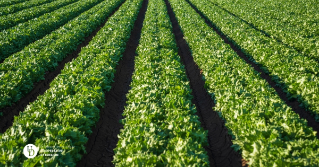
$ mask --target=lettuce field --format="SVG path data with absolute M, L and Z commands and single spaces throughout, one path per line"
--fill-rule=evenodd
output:
M 6 167 L 17 166 L 41 166 L 45 167 L 68 166 L 165 166 L 260 167 L 319 167 L 319 3 L 315 0 L 147 0 L 0 0 L 0 166 Z

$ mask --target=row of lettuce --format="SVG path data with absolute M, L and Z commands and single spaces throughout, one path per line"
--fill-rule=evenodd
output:
M 311 23 L 311 20 L 314 19 L 318 20 L 319 16 L 319 14 L 318 16 L 319 10 L 318 12 L 319 5 L 316 0 L 287 0 L 289 1 L 283 0 L 274 1 L 268 0 L 258 0 L 254 2 L 259 2 L 264 5 L 261 5 L 255 7 L 260 10 L 260 6 L 261 6 L 265 9 L 269 7 L 272 7 L 275 11 L 269 12 L 272 18 L 280 19 L 283 14 L 285 15 L 289 13 L 289 19 L 284 19 L 283 21 L 288 24 L 292 24 L 293 26 L 297 25 L 301 26 L 303 22 L 307 27 L 305 27 L 305 32 L 310 29 L 312 29 L 312 27 L 308 27 L 313 25 L 307 23 Z M 253 2 L 255 1 L 250 1 Z
M 46 35 L 50 33 L 54 30 L 65 24 L 70 20 L 78 16 L 82 13 L 88 10 L 103 0 L 82 0 L 75 2 L 77 0 L 67 0 L 67 3 L 72 3 L 72 4 L 65 6 L 54 11 L 28 21 L 10 28 L 4 30 L 0 32 L 1 39 L 0 40 L 0 62 L 6 58 L 10 55 L 22 49 L 29 44 L 37 40 L 42 38 Z
M 45 72 L 51 70 L 87 36 L 111 14 L 117 7 L 121 6 L 92 40 L 87 47 L 82 48 L 78 58 L 67 64 L 60 74 L 52 82 L 49 89 L 14 119 L 13 125 L 4 134 L 0 134 L 0 163 L 15 166 L 49 165 L 74 166 L 86 151 L 84 146 L 92 128 L 99 118 L 99 108 L 104 107 L 104 93 L 110 90 L 113 80 L 116 66 L 126 48 L 126 44 L 142 4 L 143 0 L 120 0 L 95 1 L 78 1 L 73 9 L 90 9 L 60 28 L 48 35 L 7 58 L 0 66 L 0 92 L 6 100 L 0 102 L 0 107 L 10 105 L 32 89 L 33 83 L 43 78 Z M 233 137 L 234 149 L 241 152 L 244 159 L 249 160 L 250 166 L 315 166 L 319 164 L 319 142 L 314 131 L 307 126 L 307 121 L 302 119 L 285 104 L 271 87 L 216 34 L 185 0 L 169 0 L 185 38 L 191 49 L 195 61 L 202 70 L 207 89 L 216 103 L 215 109 L 226 122 L 226 126 Z M 171 166 L 175 164 L 209 166 L 208 156 L 203 148 L 207 143 L 207 133 L 200 126 L 195 107 L 191 102 L 191 92 L 184 68 L 177 53 L 177 49 L 167 11 L 163 1 L 150 0 L 143 25 L 142 33 L 135 63 L 135 70 L 124 113 L 125 118 L 121 121 L 124 125 L 115 153 L 114 162 L 117 166 L 148 165 Z M 287 88 L 292 97 L 298 97 L 315 112 L 315 101 L 304 102 L 311 95 L 316 95 L 317 70 L 318 66 L 311 60 L 267 38 L 238 19 L 208 1 L 189 0 L 197 7 L 223 31 L 235 41 L 259 63 L 268 69 L 276 82 L 288 84 Z M 23 147 L 31 142 L 40 148 L 39 156 L 28 160 L 22 153 Z M 42 149 L 48 146 L 59 146 L 64 150 L 60 157 L 45 157 Z M 81 8 L 80 3 L 86 7 Z
M 79 16 L 67 22 L 56 30 L 41 39 L 36 41 L 25 47 L 21 51 L 17 52 L 5 59 L 3 63 L 0 64 L 0 108 L 8 106 L 22 98 L 26 94 L 30 92 L 33 87 L 33 83 L 42 79 L 47 71 L 55 69 L 59 61 L 63 60 L 67 54 L 75 50 L 79 43 L 102 23 L 105 19 L 116 6 L 113 1 L 100 3 L 94 7 L 83 13 Z M 101 11 L 103 12 L 97 12 L 102 6 L 108 4 L 108 6 L 112 7 L 109 12 Z M 32 30 L 31 25 L 25 28 Z M 44 19 L 42 23 L 46 23 Z M 33 41 L 31 37 L 30 41 Z M 83 2 L 82 4 L 87 2 Z
M 201 128 L 199 119 L 196 115 L 196 110 L 195 105 L 191 103 L 192 98 L 191 91 L 187 77 L 179 56 L 166 6 L 163 0 L 149 0 L 146 14 L 142 30 L 140 42 L 137 51 L 137 55 L 135 59 L 135 70 L 132 78 L 131 89 L 127 95 L 127 103 L 123 115 L 126 118 L 121 121 L 124 126 L 120 133 L 118 143 L 115 151 L 114 162 L 115 166 L 173 166 L 177 165 L 182 166 L 209 166 L 208 156 L 203 146 L 207 145 L 207 132 Z
M 0 7 L 4 7 L 15 4 L 22 3 L 28 0 L 0 0 Z
M 87 141 L 87 136 L 91 133 L 91 129 L 97 121 L 99 116 L 99 108 L 104 107 L 104 92 L 110 90 L 110 86 L 114 77 L 115 68 L 123 53 L 138 13 L 142 4 L 142 0 L 127 0 L 107 22 L 105 26 L 100 30 L 87 47 L 83 48 L 78 58 L 67 64 L 60 74 L 52 82 L 49 89 L 34 102 L 29 105 L 25 111 L 15 118 L 13 126 L 0 136 L 0 146 L 1 150 L 0 163 L 12 166 L 21 165 L 28 166 L 49 165 L 74 166 L 85 152 L 84 145 Z M 128 95 L 129 99 L 128 106 L 135 114 L 125 113 L 136 118 L 122 120 L 126 127 L 120 135 L 132 135 L 131 138 L 125 138 L 119 142 L 115 162 L 119 166 L 131 165 L 133 161 L 137 164 L 151 165 L 155 163 L 165 165 L 183 164 L 188 165 L 197 163 L 203 166 L 209 166 L 208 157 L 203 147 L 207 144 L 207 134 L 200 126 L 200 122 L 195 114 L 196 110 L 191 100 L 190 90 L 185 72 L 179 58 L 176 45 L 164 2 L 152 0 L 149 4 L 149 8 L 145 19 L 141 42 L 138 51 L 139 55 L 136 61 L 136 69 L 133 80 L 132 89 Z M 79 22 L 74 21 L 71 26 L 60 28 L 66 32 L 58 31 L 46 40 L 58 39 L 58 34 L 69 34 L 62 39 L 69 39 L 74 35 L 91 30 L 81 30 L 80 26 L 86 25 L 88 29 L 100 24 L 101 20 L 109 15 L 123 1 L 104 1 L 76 19 L 82 23 L 76 27 Z M 39 156 L 32 159 L 26 159 L 22 153 L 23 147 L 28 143 L 33 143 L 40 148 Z M 59 147 L 63 149 L 62 156 L 48 158 L 43 156 L 44 150 L 47 146 Z M 27 62 L 40 62 L 53 60 L 53 53 L 51 57 L 33 56 Z M 31 67 L 24 65 L 29 68 L 27 76 L 33 76 L 31 68 L 36 68 L 36 63 Z M 145 112 L 141 115 L 149 118 L 141 119 L 140 115 L 134 116 L 143 108 Z M 125 143 L 133 140 L 142 133 L 144 134 L 139 140 L 131 143 Z M 77 45 L 75 43 L 62 43 L 61 46 Z M 146 138 L 153 139 L 154 144 L 150 145 Z M 20 60 L 30 58 L 21 54 Z M 147 151 L 141 154 L 135 153 L 142 149 Z M 47 64 L 39 64 L 44 68 L 51 66 Z M 10 70 L 19 70 L 20 67 L 14 67 Z M 136 97 L 136 94 L 140 94 L 144 98 Z M 144 95 L 143 90 L 151 92 Z M 159 86 L 154 88 L 154 84 Z M 138 147 L 142 144 L 142 148 Z
M 319 164 L 319 141 L 316 137 L 316 132 L 307 126 L 307 121 L 299 118 L 299 115 L 293 112 L 280 98 L 272 87 L 264 80 L 260 77 L 258 73 L 236 54 L 219 36 L 213 29 L 206 24 L 203 18 L 184 0 L 169 0 L 177 19 L 186 40 L 190 47 L 195 61 L 199 68 L 203 70 L 203 75 L 205 79 L 205 85 L 208 91 L 216 103 L 215 110 L 219 112 L 221 118 L 225 119 L 225 124 L 233 138 L 233 147 L 236 151 L 240 151 L 244 159 L 249 161 L 249 166 L 315 166 Z M 206 6 L 210 7 L 206 1 L 194 0 L 191 1 L 204 11 L 219 12 L 219 11 L 203 8 Z M 227 22 L 225 16 L 223 22 Z M 230 25 L 235 23 L 229 21 Z M 216 17 L 214 21 L 219 21 Z M 239 33 L 243 35 L 245 31 Z
M 29 8 L 26 9 L 18 12 L 6 15 L 0 16 L 0 30 L 3 31 L 3 30 L 11 28 L 19 24 L 19 23 L 23 23 L 31 19 L 33 19 L 42 15 L 46 13 L 49 13 L 64 6 L 68 5 L 77 1 L 79 0 L 63 0 L 65 1 L 57 0 L 59 1 L 54 1 L 50 3 L 46 3 L 46 4 Z M 7 7 L 2 7 L 5 8 Z
M 287 1 L 283 0 L 276 1 L 264 0 L 258 0 L 250 4 L 249 8 L 255 8 L 263 14 L 267 12 L 268 17 L 264 17 L 267 19 L 280 20 L 280 22 L 284 23 L 285 28 L 292 27 L 294 28 L 291 30 L 298 30 L 300 34 L 305 37 L 311 37 L 318 36 L 319 30 L 316 28 L 319 17 L 319 10 L 318 12 L 319 5 L 316 0 L 291 0 Z M 259 2 L 259 4 L 255 4 L 255 2 Z
M 210 0 L 234 14 L 240 17 L 276 39 L 280 40 L 284 43 L 294 48 L 298 51 L 319 61 L 319 31 L 318 27 L 319 15 L 318 8 L 319 6 L 317 1 L 298 1 L 294 0 L 290 1 L 277 1 L 261 0 L 257 1 L 235 0 Z
M 0 64 L 0 92 L 1 96 L 0 103 L 0 107 L 4 107 L 10 105 L 23 97 L 33 89 L 33 83 L 37 82 L 41 79 L 44 79 L 45 72 L 54 70 L 57 66 L 59 62 L 63 60 L 66 56 L 77 48 L 78 44 L 82 42 L 84 38 L 93 32 L 111 13 L 124 0 L 118 2 L 111 0 L 102 2 L 88 10 L 51 33 L 27 46 L 22 50 L 8 57 L 4 62 Z
M 232 15 L 215 5 L 209 2 L 211 0 L 204 0 L 200 1 L 196 0 L 189 0 L 197 8 L 226 35 L 231 39 L 233 43 L 240 47 L 248 57 L 261 67 L 262 70 L 269 74 L 272 78 L 282 89 L 287 94 L 289 98 L 297 98 L 304 108 L 305 108 L 311 112 L 317 121 L 319 121 L 319 63 L 308 57 L 300 54 L 296 51 L 271 38 L 266 37 L 263 33 L 253 28 L 248 24 Z
M 91 133 L 91 129 L 95 124 L 99 118 L 99 108 L 104 107 L 104 92 L 110 90 L 113 80 L 116 66 L 121 58 L 125 48 L 135 21 L 142 4 L 142 0 L 127 0 L 108 20 L 105 25 L 90 42 L 88 46 L 82 48 L 79 57 L 67 64 L 60 74 L 51 82 L 50 87 L 44 94 L 38 97 L 36 101 L 27 106 L 26 110 L 14 119 L 13 125 L 4 133 L 0 135 L 0 163 L 10 166 L 18 166 L 22 165 L 27 166 L 39 166 L 45 164 L 48 166 L 75 166 L 76 163 L 86 151 L 84 146 L 87 141 L 87 136 Z M 41 149 L 36 157 L 32 159 L 27 159 L 22 153 L 23 147 L 28 143 L 32 143 Z M 60 156 L 44 157 L 44 149 L 48 146 L 59 146 L 63 151 Z M 118 0 L 112 1 L 105 1 L 104 5 L 100 5 L 100 10 L 96 12 L 102 14 L 109 13 L 110 9 L 114 9 L 113 4 L 119 5 Z
M 4 7 L 0 7 L 0 16 L 6 15 L 17 12 L 18 11 L 36 6 L 37 6 L 54 1 L 55 0 L 29 0 L 31 1 L 27 1 L 22 3 L 15 4 L 8 6 Z

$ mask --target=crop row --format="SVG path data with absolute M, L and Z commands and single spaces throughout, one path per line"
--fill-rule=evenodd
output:
M 199 10 L 205 14 L 207 18 L 213 22 L 222 32 L 232 39 L 232 41 L 240 47 L 245 53 L 248 56 L 266 72 L 270 75 L 275 82 L 280 85 L 283 90 L 287 94 L 289 98 L 297 98 L 302 104 L 302 106 L 311 111 L 315 115 L 315 119 L 319 122 L 319 67 L 319 63 L 311 59 L 300 54 L 294 50 L 287 47 L 273 39 L 267 37 L 263 34 L 249 26 L 248 24 L 233 16 L 205 0 L 202 1 L 190 0 Z
M 195 61 L 199 68 L 203 70 L 203 75 L 205 79 L 205 87 L 211 95 L 216 104 L 215 109 L 225 121 L 225 125 L 233 137 L 232 141 L 234 150 L 241 152 L 244 159 L 249 161 L 250 166 L 315 166 L 319 164 L 318 155 L 319 141 L 316 137 L 316 133 L 311 128 L 307 126 L 307 121 L 302 119 L 287 106 L 280 98 L 272 87 L 264 80 L 260 77 L 258 73 L 236 54 L 220 37 L 213 29 L 206 25 L 205 21 L 200 16 L 190 5 L 183 0 L 169 0 L 185 38 L 190 47 Z
M 15 4 L 20 3 L 27 1 L 29 0 L 0 0 L 0 7 L 4 7 Z
M 40 5 L 54 1 L 55 0 L 31 0 L 29 1 L 28 1 L 21 3 L 16 4 L 9 6 L 4 7 L 0 7 L 0 16 L 6 15 L 17 12 L 18 11 L 28 8 Z
M 313 30 L 317 31 L 316 30 L 316 22 L 318 21 L 319 17 L 319 10 L 318 12 L 319 5 L 317 1 L 315 0 L 291 0 L 287 1 L 283 0 L 276 1 L 266 0 L 259 0 L 252 2 L 255 3 L 259 3 L 254 7 L 251 6 L 251 8 L 255 8 L 262 12 L 266 12 L 267 10 L 272 9 L 272 10 L 267 12 L 267 13 L 270 17 L 271 18 L 275 19 L 280 20 L 287 25 L 297 28 L 301 30 L 301 33 L 304 33 L 305 35 L 309 35 L 314 32 Z M 288 16 L 283 18 L 282 16 Z M 318 30 L 316 34 L 317 36 L 318 34 Z
M 23 10 L 16 13 L 11 14 L 4 16 L 0 16 L 0 31 L 10 28 L 19 24 L 20 23 L 22 23 L 34 18 L 38 17 L 46 13 L 52 12 L 53 11 L 57 9 L 66 5 L 68 5 L 77 1 L 79 0 L 67 0 L 61 1 L 63 0 L 59 0 L 51 3 L 46 4 L 39 6 L 34 7 Z
M 191 103 L 192 98 L 191 91 L 186 75 L 184 67 L 181 63 L 168 14 L 163 0 L 149 0 L 146 14 L 142 30 L 140 42 L 137 51 L 137 55 L 135 59 L 135 70 L 132 78 L 131 89 L 127 95 L 127 103 L 123 115 L 126 118 L 121 121 L 124 126 L 120 133 L 118 143 L 115 151 L 114 164 L 117 166 L 174 166 L 177 164 L 180 166 L 209 166 L 208 156 L 203 146 L 207 145 L 207 133 L 201 128 L 199 119 L 196 115 L 196 110 L 195 105 Z
M 0 162 L 4 164 L 17 166 L 23 164 L 24 166 L 37 165 L 46 163 L 46 165 L 75 166 L 75 162 L 79 160 L 86 151 L 84 145 L 87 141 L 87 135 L 91 133 L 91 127 L 95 125 L 99 117 L 99 108 L 104 107 L 104 91 L 109 91 L 114 77 L 115 69 L 124 51 L 135 21 L 142 4 L 142 0 L 127 0 L 112 17 L 110 17 L 106 24 L 97 34 L 92 40 L 87 47 L 83 48 L 78 58 L 67 64 L 60 75 L 57 76 L 52 82 L 49 89 L 34 102 L 29 105 L 24 112 L 14 119 L 13 126 L 0 136 L 0 149 L 1 151 Z M 28 143 L 32 143 L 41 148 L 40 149 L 39 155 L 32 159 L 26 159 L 22 154 L 22 148 Z M 62 156 L 45 158 L 42 151 L 48 146 L 59 147 L 63 148 Z M 109 7 L 102 6 L 100 10 L 104 10 Z M 113 3 L 119 3 L 114 0 Z
M 30 20 L 29 21 L 18 25 L 9 29 L 3 30 L 0 34 L 1 37 L 0 42 L 0 62 L 6 58 L 11 54 L 16 52 L 20 50 L 25 46 L 39 39 L 68 22 L 70 20 L 84 12 L 97 4 L 103 0 L 81 0 L 81 1 L 68 5 L 57 10 L 34 19 Z
M 269 20 L 277 21 L 277 23 L 282 23 L 283 28 L 291 28 L 291 30 L 298 30 L 298 32 L 304 36 L 311 36 L 316 35 L 316 23 L 319 19 L 319 15 L 318 8 L 319 6 L 316 0 L 300 0 L 302 1 L 292 0 L 287 1 L 283 0 L 276 1 L 266 0 L 251 0 L 245 1 L 240 0 L 236 1 L 231 1 L 236 3 L 237 7 L 244 9 L 243 12 L 248 12 L 250 11 L 256 14 L 256 18 L 261 16 L 266 19 Z M 223 2 L 219 0 L 210 0 L 212 1 L 228 6 Z
M 286 7 L 292 11 L 286 12 L 288 11 L 274 10 L 273 7 L 274 5 L 267 4 L 264 8 L 258 7 L 266 5 L 261 2 L 256 2 L 248 3 L 242 0 L 234 2 L 234 0 L 230 0 L 224 1 L 214 0 L 221 6 L 225 8 L 231 12 L 241 17 L 263 31 L 278 39 L 287 44 L 306 55 L 319 60 L 319 52 L 317 48 L 319 47 L 319 31 L 317 27 L 317 21 L 312 17 L 319 14 L 314 12 L 312 13 L 307 12 L 307 17 L 298 20 L 296 16 L 289 14 L 296 12 L 296 8 L 300 9 L 300 6 L 293 8 L 292 6 Z M 279 19 L 275 18 L 271 18 L 272 14 L 280 15 Z M 311 7 L 311 3 L 307 5 Z M 255 8 L 258 8 L 257 12 Z M 288 2 L 283 2 L 284 4 Z
M 114 0 L 100 3 L 91 9 L 83 13 L 75 19 L 70 21 L 66 24 L 42 39 L 38 40 L 24 48 L 23 50 L 12 55 L 5 60 L 0 66 L 1 77 L 0 80 L 0 89 L 1 95 L 0 104 L 0 108 L 10 105 L 23 97 L 33 89 L 33 83 L 37 82 L 42 79 L 47 71 L 51 71 L 55 69 L 59 62 L 63 60 L 67 55 L 76 49 L 78 44 L 87 36 L 96 29 L 116 7 L 118 7 L 123 0 L 114 4 Z M 105 6 L 102 11 L 99 9 L 103 6 Z

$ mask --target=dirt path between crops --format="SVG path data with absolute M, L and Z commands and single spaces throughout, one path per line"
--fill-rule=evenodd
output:
M 9 127 L 11 127 L 15 116 L 19 115 L 20 112 L 24 111 L 25 107 L 30 103 L 31 103 L 36 100 L 38 96 L 44 94 L 45 91 L 50 88 L 50 84 L 54 79 L 56 76 L 60 74 L 66 63 L 70 62 L 74 59 L 76 59 L 81 51 L 81 47 L 86 47 L 92 39 L 103 26 L 104 26 L 108 19 L 110 17 L 116 12 L 123 3 L 117 7 L 106 19 L 102 24 L 98 27 L 87 37 L 86 37 L 82 43 L 78 45 L 77 49 L 73 52 L 66 56 L 63 61 L 61 61 L 54 71 L 48 72 L 47 71 L 44 77 L 45 79 L 40 81 L 33 84 L 33 88 L 32 91 L 15 103 L 10 107 L 6 107 L 0 110 L 3 114 L 3 116 L 0 116 L 0 133 L 4 133 Z
M 274 88 L 277 93 L 282 100 L 289 106 L 290 106 L 295 113 L 299 114 L 300 118 L 306 119 L 308 123 L 307 126 L 312 127 L 314 131 L 317 131 L 317 138 L 319 138 L 319 123 L 315 121 L 314 116 L 310 115 L 312 114 L 304 108 L 300 107 L 300 104 L 297 99 L 288 100 L 287 95 L 282 89 L 281 87 L 277 86 L 277 84 L 273 81 L 272 81 L 271 77 L 262 70 L 261 69 L 258 65 L 254 63 L 254 59 L 249 55 L 244 55 L 246 54 L 242 51 L 240 46 L 234 41 L 230 38 L 226 36 L 222 31 L 221 33 L 220 28 L 219 28 L 211 21 L 200 11 L 193 4 L 187 0 L 186 0 L 197 13 L 204 19 L 205 19 L 206 24 L 212 28 L 223 39 L 225 43 L 229 44 L 231 47 L 237 54 L 240 57 L 256 71 L 260 73 L 261 73 L 261 78 L 265 79 L 272 88 Z
M 100 118 L 94 129 L 93 127 L 93 132 L 89 137 L 89 139 L 86 145 L 86 149 L 87 153 L 83 157 L 77 164 L 78 167 L 89 166 L 114 166 L 113 162 L 112 164 L 114 154 L 113 149 L 115 149 L 118 141 L 118 135 L 123 126 L 119 121 L 123 118 L 122 114 L 124 110 L 124 106 L 126 105 L 126 95 L 130 88 L 130 84 L 132 79 L 132 75 L 134 70 L 134 59 L 136 55 L 135 51 L 136 51 L 139 41 L 141 35 L 141 31 L 147 8 L 148 0 L 144 0 L 144 1 L 140 10 L 132 32 L 130 37 L 127 43 L 127 46 L 122 58 L 116 68 L 116 72 L 113 84 L 111 89 L 109 92 L 105 92 L 105 108 L 101 109 L 100 114 Z
M 228 131 L 224 124 L 223 120 L 219 116 L 217 112 L 212 109 L 215 105 L 212 99 L 204 87 L 205 82 L 202 78 L 201 71 L 194 61 L 189 47 L 187 43 L 183 37 L 184 37 L 169 3 L 168 0 L 164 0 L 167 6 L 169 16 L 173 26 L 173 32 L 179 48 L 179 54 L 185 66 L 187 75 L 190 82 L 193 98 L 194 96 L 193 102 L 196 106 L 197 110 L 197 114 L 200 118 L 201 124 L 205 130 L 208 130 L 208 141 L 209 145 L 205 148 L 208 154 L 211 166 L 217 167 L 242 166 L 241 162 L 242 158 L 240 154 L 234 151 L 231 147 L 233 145 L 231 141 L 231 136 L 226 132 Z

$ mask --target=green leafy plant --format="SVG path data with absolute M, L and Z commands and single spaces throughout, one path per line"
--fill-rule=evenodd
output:
M 206 0 L 201 1 L 191 0 L 192 3 L 196 6 L 207 16 L 209 20 L 213 20 L 214 24 L 221 29 L 221 31 L 229 37 L 252 59 L 264 70 L 266 67 L 268 73 L 277 84 L 280 85 L 284 92 L 287 93 L 289 99 L 293 98 L 297 98 L 300 103 L 313 114 L 315 118 L 318 118 L 319 110 L 319 64 L 314 60 L 300 54 L 296 51 L 280 43 L 273 39 L 267 37 L 262 33 L 256 30 L 246 23 L 214 5 Z M 319 119 L 315 120 L 319 122 Z
M 319 61 L 319 50 L 317 49 L 319 45 L 319 37 L 318 24 L 319 16 L 318 10 L 319 6 L 316 1 L 308 0 L 297 1 L 295 0 L 286 1 L 278 0 L 280 1 L 258 0 L 254 1 L 240 0 L 210 0 L 211 2 L 207 1 L 207 3 L 213 2 L 242 18 L 254 26 L 263 31 L 273 38 L 278 39 L 299 51 L 305 56 L 309 56 Z
M 146 14 L 142 29 L 140 42 L 137 51 L 137 55 L 135 59 L 135 70 L 132 78 L 131 89 L 127 95 L 127 103 L 123 115 L 126 118 L 121 121 L 125 128 L 120 131 L 119 140 L 116 149 L 113 163 L 117 166 L 174 166 L 177 164 L 181 166 L 209 166 L 209 162 L 207 154 L 203 147 L 207 144 L 207 132 L 202 129 L 196 113 L 195 105 L 191 103 L 192 98 L 191 91 L 183 65 L 181 64 L 170 21 L 165 4 L 162 0 L 149 0 Z
M 0 62 L 6 58 L 10 55 L 22 49 L 27 45 L 37 40 L 42 38 L 46 35 L 50 33 L 66 23 L 70 20 L 78 16 L 82 13 L 88 10 L 104 0 L 82 0 L 77 2 L 76 2 L 58 9 L 50 13 L 45 14 L 37 18 L 32 19 L 27 22 L 20 24 L 8 29 L 4 30 L 0 33 L 1 38 L 0 41 Z M 67 3 L 71 1 L 67 1 Z
M 92 40 L 87 47 L 83 48 L 78 58 L 67 64 L 60 74 L 51 82 L 50 87 L 44 94 L 38 97 L 36 101 L 27 106 L 26 110 L 14 119 L 13 125 L 3 134 L 0 135 L 0 151 L 6 154 L 1 154 L 0 159 L 0 163 L 14 166 L 27 165 L 32 165 L 39 166 L 43 165 L 56 166 L 75 166 L 75 162 L 77 162 L 86 151 L 84 145 L 87 141 L 87 135 L 91 133 L 91 127 L 94 126 L 99 118 L 99 108 L 104 107 L 104 91 L 109 91 L 114 77 L 115 69 L 124 51 L 135 21 L 142 4 L 142 0 L 127 0 L 114 15 L 110 17 L 105 25 Z M 32 159 L 26 159 L 22 153 L 22 148 L 28 143 L 32 143 L 41 149 L 50 146 L 58 146 L 63 149 L 62 156 L 56 157 L 46 158 L 42 155 Z M 106 5 L 101 7 L 107 9 L 110 7 Z
M 55 0 L 29 0 L 31 1 L 27 1 L 22 3 L 15 4 L 8 6 L 4 7 L 0 7 L 0 16 L 2 16 L 17 12 L 18 11 L 29 8 L 36 6 L 43 5 L 41 4 L 49 3 Z
M 26 0 L 13 0 L 7 1 L 9 0 L 0 0 L 0 7 L 3 7 L 15 4 L 25 2 L 23 1 L 28 1 Z
M 267 82 L 260 77 L 258 73 L 236 54 L 229 45 L 225 44 L 223 40 L 213 29 L 209 27 L 196 11 L 186 2 L 182 0 L 169 0 L 185 38 L 190 47 L 195 61 L 203 73 L 202 73 L 205 78 L 205 84 L 208 91 L 212 96 L 216 104 L 215 109 L 219 114 L 221 118 L 225 120 L 225 124 L 233 138 L 233 149 L 240 152 L 243 158 L 248 161 L 249 166 L 318 166 L 319 146 L 319 141 L 316 136 L 316 132 L 307 126 L 307 121 L 299 118 L 299 115 L 295 113 L 282 101 L 273 88 L 269 86 Z M 205 6 L 211 7 L 205 1 L 191 0 L 199 9 L 208 12 Z M 234 24 L 234 22 L 227 22 L 226 17 L 221 17 L 224 23 Z M 210 10 L 213 13 L 220 14 L 218 10 Z M 217 23 L 222 20 L 214 19 Z M 239 35 L 243 35 L 243 29 Z M 222 30 L 227 27 L 222 27 Z
M 55 69 L 59 62 L 62 61 L 65 56 L 75 50 L 78 44 L 87 36 L 92 32 L 112 13 L 123 1 L 116 1 L 118 2 L 112 1 L 106 1 L 99 4 L 69 22 L 57 30 L 46 36 L 42 39 L 35 42 L 26 47 L 21 51 L 14 54 L 7 58 L 0 66 L 0 89 L 1 95 L 0 104 L 0 108 L 10 105 L 12 102 L 16 102 L 26 94 L 31 91 L 33 87 L 33 83 L 43 79 L 45 72 Z
M 19 24 L 20 23 L 22 23 L 34 18 L 38 17 L 46 13 L 49 13 L 64 6 L 68 5 L 77 1 L 79 0 L 69 0 L 63 1 L 59 0 L 61 1 L 56 1 L 39 6 L 37 6 L 30 8 L 14 13 L 3 16 L 0 16 L 0 30 L 4 30 L 10 28 Z M 5 8 L 5 11 L 9 11 L 11 9 L 7 9 L 7 7 L 2 7 Z

